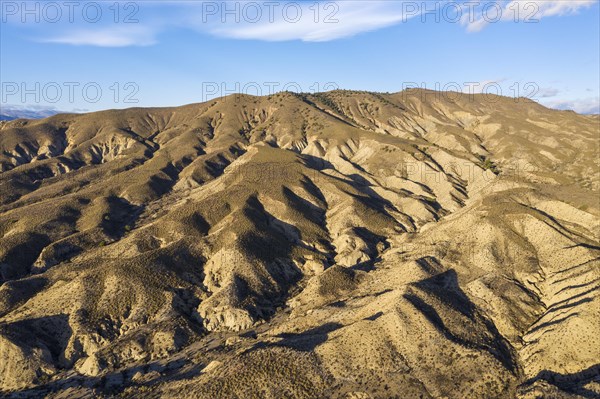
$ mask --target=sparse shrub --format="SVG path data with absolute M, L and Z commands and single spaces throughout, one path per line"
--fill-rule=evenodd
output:
M 484 170 L 491 170 L 494 174 L 499 175 L 500 171 L 495 163 L 490 159 L 486 157 L 482 157 L 482 166 Z

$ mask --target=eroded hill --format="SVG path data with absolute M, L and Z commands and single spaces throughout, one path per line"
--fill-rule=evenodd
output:
M 138 109 L 55 116 L 40 121 L 18 120 L 0 123 L 0 389 L 10 397 L 108 397 L 337 398 L 591 398 L 600 396 L 600 306 L 600 203 L 599 118 L 547 109 L 529 100 L 411 90 L 395 94 L 340 91 L 311 95 L 283 93 L 268 97 L 236 96 L 177 108 Z

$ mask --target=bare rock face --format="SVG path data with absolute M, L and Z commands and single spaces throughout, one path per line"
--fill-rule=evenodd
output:
M 251 328 L 255 321 L 249 313 L 248 311 L 232 307 L 217 307 L 208 311 L 200 309 L 200 314 L 203 318 L 205 328 L 209 331 L 227 330 L 234 331 L 239 331 Z
M 268 97 L 237 96 L 176 108 L 137 109 L 4 122 L 0 125 L 0 397 L 70 397 L 319 398 L 591 398 L 599 395 L 600 237 L 598 118 L 551 110 L 529 100 L 410 91 L 393 94 L 338 91 L 311 95 L 283 93 Z
M 0 334 L 0 356 L 2 356 L 2 366 L 0 366 L 0 372 L 2 376 L 1 382 L 3 389 L 10 390 L 22 389 L 43 381 L 43 377 L 54 374 L 55 370 L 52 359 L 48 348 L 42 347 L 30 347 L 21 342 L 14 342 L 9 338 Z

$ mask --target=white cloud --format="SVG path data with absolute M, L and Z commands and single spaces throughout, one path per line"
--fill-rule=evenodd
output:
M 522 23 L 537 23 L 543 18 L 555 16 L 562 16 L 576 13 L 581 10 L 590 7 L 598 2 L 598 0 L 515 0 L 505 1 L 500 0 L 491 2 L 481 2 L 480 6 L 463 13 L 462 24 L 466 26 L 468 32 L 478 32 L 491 23 L 509 22 Z
M 155 32 L 140 26 L 132 26 L 112 27 L 94 30 L 88 29 L 82 29 L 46 38 L 40 40 L 40 42 L 65 44 L 74 45 L 85 45 L 103 47 L 149 46 L 156 43 Z
M 531 17 L 540 19 L 546 17 L 567 15 L 578 12 L 580 9 L 589 7 L 598 1 L 596 0 L 516 0 L 512 0 L 505 8 L 509 10 L 519 9 L 521 18 L 525 18 L 531 15 Z
M 344 2 L 330 3 L 335 5 L 324 11 L 322 4 L 319 14 L 315 14 L 314 3 L 296 3 L 301 5 L 301 14 L 291 10 L 287 16 L 283 11 L 274 13 L 273 23 L 266 18 L 262 21 L 255 23 L 241 21 L 240 23 L 216 22 L 208 29 L 210 33 L 218 36 L 241 39 L 252 39 L 268 41 L 277 41 L 300 40 L 310 42 L 318 42 L 329 41 L 344 38 L 398 24 L 416 15 L 407 16 L 403 13 L 402 2 L 372 1 L 350 1 Z M 295 15 L 302 15 L 297 19 Z
M 139 12 L 135 15 L 139 22 L 134 24 L 113 23 L 113 10 L 104 10 L 105 18 L 94 24 L 79 20 L 74 23 L 30 25 L 32 29 L 44 28 L 43 33 L 38 36 L 38 42 L 107 47 L 145 46 L 157 43 L 159 34 L 169 30 L 182 28 L 226 38 L 271 41 L 282 41 L 299 40 L 311 42 L 331 41 L 398 24 L 419 15 L 415 13 L 405 17 L 403 5 L 408 0 L 390 1 L 375 0 L 339 1 L 321 1 L 316 8 L 314 2 L 285 1 L 279 2 L 265 2 L 243 1 L 230 2 L 200 1 L 156 1 L 139 3 Z M 253 21 L 255 8 L 251 4 L 260 5 L 260 18 Z
M 454 23 L 445 7 L 449 3 L 441 2 L 436 3 L 436 17 L 429 16 L 432 6 L 420 1 L 399 0 L 395 1 L 373 0 L 334 1 L 320 0 L 316 15 L 315 2 L 284 1 L 270 2 L 238 1 L 229 3 L 209 1 L 153 1 L 139 3 L 138 24 L 112 23 L 110 9 L 106 13 L 107 19 L 97 24 L 46 24 L 47 31 L 37 41 L 75 45 L 86 45 L 108 47 L 145 46 L 157 43 L 159 34 L 174 29 L 188 29 L 219 37 L 268 41 L 285 41 L 298 40 L 310 42 L 320 42 L 336 40 L 396 25 L 418 18 L 425 23 Z M 499 22 L 508 22 L 517 18 L 520 23 L 533 19 L 572 14 L 591 6 L 600 0 L 505 0 L 472 2 L 466 0 L 461 2 L 462 17 L 458 23 L 471 32 L 480 31 L 491 22 L 485 15 L 494 17 L 494 9 L 484 14 L 485 4 L 495 4 L 502 10 Z M 251 20 L 255 13 L 250 4 L 259 4 L 261 16 L 255 21 Z M 298 6 L 301 10 L 300 17 L 296 18 Z M 229 11 L 238 6 L 233 16 Z M 286 8 L 286 4 L 292 4 L 292 7 Z M 472 9 L 472 4 L 480 4 Z M 264 4 L 277 4 L 268 7 Z

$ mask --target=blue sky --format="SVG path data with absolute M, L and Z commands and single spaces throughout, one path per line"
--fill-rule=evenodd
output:
M 272 1 L 224 2 L 220 1 L 82 2 L 29 2 L 0 0 L 0 73 L 2 106 L 51 107 L 66 111 L 96 110 L 137 106 L 171 106 L 203 101 L 233 92 L 263 94 L 284 89 L 309 92 L 337 88 L 395 92 L 416 84 L 426 88 L 497 93 L 531 97 L 548 106 L 585 112 L 598 112 L 600 77 L 600 8 L 597 0 L 542 1 L 538 0 L 475 1 Z

